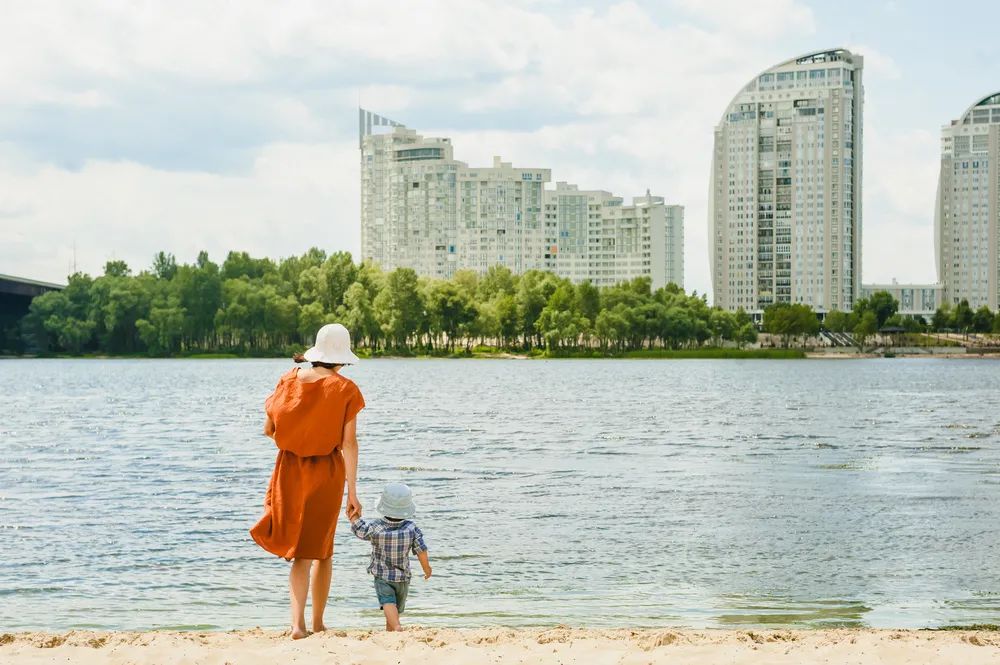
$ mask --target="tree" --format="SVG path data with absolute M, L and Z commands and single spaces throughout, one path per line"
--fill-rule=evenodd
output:
M 112 260 L 107 262 L 104 267 L 104 275 L 107 277 L 126 277 L 130 275 L 131 271 L 126 262 L 119 260 Z
M 521 330 L 526 345 L 531 346 L 531 340 L 537 332 L 536 323 L 548 300 L 548 296 L 545 292 L 544 274 L 539 271 L 529 271 L 520 276 L 518 283 L 518 289 L 516 295 L 516 300 Z
M 678 348 L 694 337 L 695 333 L 695 322 L 689 312 L 679 305 L 675 305 L 664 308 L 661 321 L 660 336 L 671 348 Z
M 150 353 L 154 355 L 172 355 L 179 350 L 184 328 L 185 311 L 179 304 L 179 299 L 175 296 L 159 297 L 156 304 L 151 307 L 147 317 L 136 320 L 135 325 L 140 338 Z
M 408 350 L 409 341 L 424 324 L 426 317 L 426 307 L 419 289 L 417 274 L 410 268 L 399 268 L 388 274 L 384 290 L 379 293 L 374 302 L 375 314 L 384 335 L 398 350 Z
M 972 319 L 971 326 L 973 330 L 978 333 L 986 333 L 991 331 L 993 324 L 994 316 L 987 305 L 983 305 L 974 312 Z
M 324 309 L 322 303 L 315 301 L 301 306 L 298 315 L 298 333 L 307 345 L 314 341 L 316 332 L 324 325 L 332 322 L 333 317 L 328 314 Z
M 857 316 L 852 313 L 848 313 L 837 310 L 832 310 L 826 314 L 823 324 L 829 331 L 842 333 L 851 331 L 857 324 Z
M 542 336 L 549 350 L 575 345 L 586 324 L 586 320 L 575 310 L 575 292 L 572 286 L 568 283 L 558 286 L 549 298 L 545 306 L 540 313 L 535 325 L 537 330 Z
M 250 257 L 247 252 L 238 252 L 230 251 L 222 266 L 222 278 L 227 279 L 234 279 L 242 277 L 253 279 L 260 278 L 266 275 L 276 273 L 277 269 L 273 261 L 267 258 L 257 259 Z
M 322 266 L 322 272 L 326 282 L 326 293 L 328 301 L 323 304 L 330 311 L 334 311 L 343 303 L 347 291 L 358 279 L 359 268 L 354 264 L 350 252 L 336 252 L 326 259 Z
M 741 306 L 737 311 L 734 316 L 736 327 L 734 334 L 734 339 L 741 350 L 746 344 L 755 343 L 758 339 L 758 332 L 757 327 L 744 309 Z
M 376 318 L 371 296 L 365 286 L 360 282 L 354 282 L 346 291 L 343 304 L 339 310 L 339 318 L 352 334 L 357 343 L 366 345 L 371 349 L 377 349 L 380 341 L 380 328 Z
M 298 275 L 296 294 L 300 303 L 307 304 L 317 303 L 321 309 L 326 310 L 331 304 L 331 299 L 329 291 L 329 283 L 323 269 L 318 266 L 311 266 L 302 270 Z
M 576 287 L 576 295 L 575 306 L 578 312 L 591 323 L 595 321 L 600 311 L 600 291 L 589 280 L 579 283 Z
M 184 330 L 184 336 L 187 344 L 195 348 L 206 349 L 214 347 L 218 344 L 219 331 L 215 326 L 217 312 L 223 307 L 223 295 L 222 280 L 218 265 L 209 260 L 208 253 L 201 251 L 194 266 L 184 265 L 179 267 L 171 285 L 178 296 L 180 306 L 186 311 Z
M 508 267 L 501 265 L 490 266 L 485 275 L 479 280 L 478 293 L 479 298 L 484 301 L 493 299 L 501 295 L 509 295 L 513 296 L 516 291 L 516 279 Z
M 952 322 L 955 328 L 963 332 L 967 333 L 972 325 L 974 314 L 966 298 L 962 299 L 956 307 L 952 317 Z
M 867 301 L 867 309 L 873 311 L 876 317 L 879 328 L 883 327 L 888 319 L 898 311 L 899 303 L 889 292 L 883 290 L 873 293 Z
M 154 256 L 152 271 L 157 278 L 164 280 L 172 280 L 177 272 L 177 265 L 176 260 L 173 254 L 168 254 L 161 251 Z
M 351 331 L 356 345 L 375 352 L 391 348 L 403 353 L 419 346 L 433 347 L 445 341 L 449 348 L 482 340 L 506 348 L 529 348 L 543 344 L 552 351 L 604 349 L 608 353 L 647 348 L 684 347 L 735 342 L 739 347 L 757 340 L 757 328 L 745 311 L 728 312 L 709 306 L 704 296 L 686 293 L 674 283 L 652 292 L 650 278 L 638 278 L 607 287 L 572 282 L 548 272 L 530 271 L 519 277 L 503 266 L 492 266 L 485 275 L 459 270 L 451 280 L 420 279 L 413 270 L 399 269 L 387 274 L 372 263 L 354 264 L 349 253 L 330 254 L 316 248 L 276 261 L 231 251 L 220 268 L 202 251 L 192 264 L 179 264 L 172 254 L 157 252 L 150 270 L 133 275 L 124 261 L 109 261 L 100 277 L 72 275 L 65 290 L 37 297 L 18 329 L 13 348 L 32 348 L 44 352 L 170 355 L 219 350 L 252 355 L 287 354 L 289 347 L 311 344 L 317 328 L 338 319 Z M 808 306 L 783 304 L 765 313 L 767 329 L 784 337 L 786 345 L 794 337 L 813 333 L 818 325 L 815 313 Z M 970 324 L 982 330 L 987 311 L 976 311 Z M 876 313 L 879 299 L 864 301 L 861 308 Z M 889 320 L 911 325 L 905 317 L 892 316 Z M 828 324 L 839 315 L 830 313 Z
M 940 332 L 944 331 L 952 326 L 952 314 L 947 304 L 945 304 L 938 308 L 932 318 L 931 326 L 935 331 Z
M 478 313 L 471 295 L 464 289 L 453 282 L 444 281 L 433 284 L 426 299 L 431 320 L 431 330 L 438 334 L 443 334 L 449 348 L 453 351 L 461 330 L 477 319 Z
M 877 316 L 874 310 L 868 308 L 861 316 L 853 332 L 861 350 L 864 351 L 867 341 L 875 335 L 879 329 Z
M 721 309 L 711 310 L 709 325 L 712 335 L 718 345 L 723 340 L 732 340 L 737 327 L 736 319 L 733 313 Z
M 775 303 L 764 310 L 764 330 L 769 333 L 779 335 L 783 338 L 785 348 L 789 345 L 791 338 L 801 336 L 811 336 L 817 334 L 819 330 L 819 321 L 811 307 L 804 304 Z

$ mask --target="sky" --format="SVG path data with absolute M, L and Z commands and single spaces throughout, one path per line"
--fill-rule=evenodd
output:
M 488 166 L 495 154 L 524 168 L 551 168 L 553 178 L 631 198 L 649 190 L 685 207 L 685 287 L 710 294 L 706 217 L 713 130 L 736 91 L 763 70 L 807 52 L 842 46 L 865 56 L 863 282 L 935 281 L 933 223 L 941 128 L 981 98 L 1000 89 L 1000 2 L 969 1 L 957 12 L 946 3 L 918 1 L 676 0 L 607 3 L 551 0 L 365 2 L 312 0 L 0 1 L 0 269 L 0 273 L 62 283 L 72 268 L 98 275 L 108 259 L 123 259 L 136 271 L 147 268 L 158 250 L 192 263 L 201 249 L 220 262 L 231 249 L 276 258 L 302 253 L 311 246 L 359 253 L 360 239 L 357 109 L 359 103 L 427 135 L 452 137 L 457 160 Z

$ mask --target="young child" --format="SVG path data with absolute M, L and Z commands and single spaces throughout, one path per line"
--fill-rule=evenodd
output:
M 411 520 L 415 513 L 411 489 L 402 483 L 390 483 L 385 487 L 376 510 L 384 516 L 378 519 L 365 520 L 356 512 L 349 514 L 353 533 L 359 538 L 372 542 L 372 553 L 368 572 L 374 576 L 374 584 L 379 604 L 385 615 L 387 631 L 402 631 L 399 617 L 404 611 L 411 575 L 408 555 L 411 551 L 417 556 L 426 579 L 431 577 L 432 572 L 422 532 Z

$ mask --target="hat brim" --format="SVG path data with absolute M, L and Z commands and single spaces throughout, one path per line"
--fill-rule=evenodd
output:
M 383 516 L 398 519 L 410 519 L 414 517 L 415 513 L 415 505 L 411 502 L 408 506 L 402 507 L 389 507 L 381 500 L 375 509 Z
M 357 364 L 360 360 L 352 351 L 347 351 L 336 353 L 325 354 L 314 346 L 303 353 L 304 360 L 311 362 L 318 362 L 330 364 Z

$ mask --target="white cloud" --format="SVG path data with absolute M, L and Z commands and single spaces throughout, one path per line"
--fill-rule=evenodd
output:
M 188 0 L 158 3 L 66 3 L 40 0 L 8 7 L 6 20 L 0 22 L 0 129 L 18 129 L 26 119 L 56 107 L 78 121 L 68 139 L 92 136 L 92 143 L 69 140 L 39 148 L 38 125 L 0 145 L 0 271 L 60 280 L 77 242 L 81 266 L 95 273 L 112 253 L 138 268 L 148 265 L 153 252 L 170 251 L 190 261 L 201 248 L 219 259 L 231 248 L 279 257 L 318 244 L 330 250 L 359 248 L 357 151 L 353 108 L 360 97 L 365 106 L 430 134 L 453 136 L 457 159 L 487 165 L 494 154 L 516 164 L 552 168 L 553 178 L 630 197 L 647 189 L 686 206 L 686 285 L 708 290 L 706 215 L 712 129 L 734 93 L 757 73 L 804 50 L 795 47 L 818 31 L 813 11 L 796 0 L 764 0 L 751 6 L 739 0 L 674 0 L 657 7 L 634 1 L 584 8 L 570 2 L 437 1 L 380 6 L 358 1 Z M 866 143 L 865 267 L 903 227 L 920 235 L 933 185 L 924 163 L 936 169 L 936 143 L 931 136 L 869 132 Z M 134 131 L 113 140 L 99 133 L 110 116 L 172 138 L 177 126 L 156 125 L 144 104 L 178 104 L 184 112 L 173 121 L 170 109 L 158 109 L 155 122 L 198 123 L 197 131 L 179 132 L 183 159 L 160 158 L 171 146 Z M 903 75 L 891 56 L 860 46 L 872 75 L 890 79 Z M 887 262 L 880 258 L 872 273 L 903 276 L 916 272 L 910 253 Z
M 869 80 L 873 77 L 888 80 L 899 80 L 902 76 L 902 70 L 894 58 L 870 46 L 855 44 L 847 47 L 851 52 L 862 54 L 864 58 L 865 77 Z
M 135 271 L 147 268 L 157 250 L 172 252 L 182 261 L 191 261 L 205 248 L 219 262 L 229 250 L 246 250 L 258 255 L 281 256 L 300 253 L 315 245 L 331 251 L 359 246 L 356 142 L 334 145 L 276 144 L 264 146 L 254 158 L 251 172 L 236 176 L 197 172 L 167 172 L 128 162 L 90 162 L 76 172 L 45 165 L 29 171 L 0 170 L 0 207 L 4 241 L 0 246 L 0 265 L 17 267 L 9 271 L 51 281 L 62 281 L 72 260 L 75 243 L 80 270 L 99 274 L 105 261 L 112 258 L 125 259 Z
M 735 32 L 751 34 L 759 38 L 777 37 L 792 32 L 811 34 L 815 29 L 815 19 L 811 9 L 794 0 L 758 0 L 749 5 L 743 0 L 674 0 L 673 4 L 691 16 L 705 21 L 716 28 L 728 32 Z
M 885 132 L 879 125 L 871 124 L 865 128 L 863 210 L 863 278 L 865 282 L 887 282 L 894 277 L 907 282 L 933 282 L 937 279 L 934 258 L 933 224 L 939 165 L 939 137 L 928 130 L 908 130 L 892 128 Z

